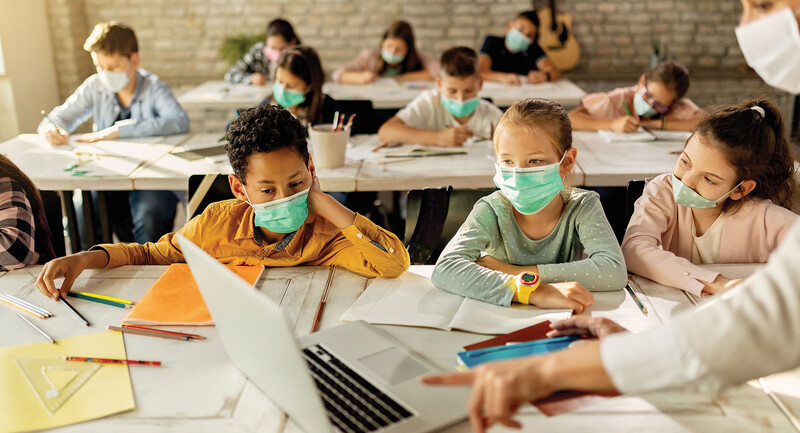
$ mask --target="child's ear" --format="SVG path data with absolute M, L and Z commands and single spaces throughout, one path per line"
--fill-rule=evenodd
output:
M 308 167 L 313 179 L 316 175 L 316 172 L 315 167 L 313 163 L 313 160 L 311 155 L 309 155 Z
M 134 67 L 138 68 L 140 60 L 139 53 L 137 52 L 131 53 L 130 60 Z
M 563 176 L 572 171 L 573 168 L 576 162 L 577 154 L 577 149 L 573 147 L 565 151 L 564 159 L 559 169 L 559 174 Z
M 639 86 L 643 86 L 644 84 L 645 78 L 645 74 L 642 74 L 639 79 L 638 84 Z
M 440 91 L 441 94 L 442 86 L 442 81 L 440 77 L 436 77 L 438 78 L 435 78 L 435 82 L 437 87 Z
M 229 174 L 228 179 L 231 190 L 235 197 L 243 201 L 249 201 L 244 191 L 244 186 L 239 177 L 233 174 Z
M 479 91 L 483 89 L 482 88 L 484 82 L 483 78 L 479 75 L 478 80 L 478 89 Z
M 739 187 L 731 193 L 730 198 L 733 200 L 740 200 L 754 190 L 757 184 L 755 180 L 747 180 L 743 181 Z

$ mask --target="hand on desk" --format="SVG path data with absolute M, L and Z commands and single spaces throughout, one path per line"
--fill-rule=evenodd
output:
M 59 296 L 66 296 L 78 276 L 87 268 L 92 269 L 104 267 L 108 261 L 108 256 L 106 252 L 102 250 L 82 252 L 55 259 L 46 263 L 37 279 L 35 284 L 38 290 L 43 294 L 57 301 Z M 55 280 L 59 278 L 65 278 L 60 287 L 55 287 Z
M 348 81 L 354 84 L 367 84 L 372 82 L 376 80 L 377 76 L 378 75 L 371 71 L 364 71 L 362 72 L 350 72 L 350 76 Z
M 50 145 L 56 146 L 68 144 L 70 135 L 65 131 L 61 129 L 51 125 L 52 126 L 41 135 Z
M 542 284 L 529 296 L 529 304 L 544 309 L 560 309 L 565 308 L 572 309 L 576 314 L 580 314 L 587 308 L 593 305 L 594 299 L 593 295 L 586 289 L 576 282 L 563 282 L 559 283 Z
M 730 279 L 719 274 L 712 283 L 705 283 L 703 290 L 703 292 L 712 294 L 717 295 L 724 293 L 743 281 L 743 279 Z
M 628 115 L 614 119 L 612 123 L 611 129 L 616 132 L 632 132 L 636 131 L 639 127 L 641 123 L 639 118 L 632 116 L 626 116 Z
M 108 140 L 113 140 L 119 138 L 118 128 L 115 126 L 111 126 L 111 127 L 98 131 L 92 133 L 84 134 L 76 138 L 76 141 L 80 142 L 91 143 L 99 141 Z
M 501 76 L 498 81 L 503 84 L 517 86 L 522 84 L 520 78 L 517 74 L 513 73 L 508 73 Z
M 264 75 L 256 72 L 252 74 L 251 79 L 251 84 L 261 86 L 267 83 L 267 77 Z
M 548 77 L 546 72 L 532 70 L 528 73 L 527 78 L 528 83 L 536 84 L 543 83 L 548 81 Z
M 547 333 L 548 338 L 570 335 L 579 335 L 592 337 L 596 337 L 601 339 L 610 334 L 621 332 L 627 332 L 627 329 L 609 319 L 601 317 L 581 316 L 579 315 L 551 324 L 552 330 Z
M 440 146 L 451 147 L 458 147 L 463 145 L 465 141 L 474 135 L 473 131 L 466 126 L 461 126 L 457 127 L 451 127 L 438 132 L 438 143 Z

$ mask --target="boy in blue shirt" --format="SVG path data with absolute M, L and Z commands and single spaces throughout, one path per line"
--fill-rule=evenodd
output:
M 90 53 L 97 72 L 85 80 L 71 96 L 60 106 L 55 108 L 48 116 L 56 125 L 45 119 L 38 127 L 39 134 L 52 145 L 68 144 L 70 133 L 92 116 L 94 132 L 76 137 L 77 142 L 92 142 L 135 137 L 182 134 L 189 131 L 189 119 L 169 88 L 159 77 L 139 67 L 138 43 L 133 29 L 121 22 L 98 23 L 84 44 L 84 50 Z M 175 191 L 139 191 L 130 192 L 129 198 L 133 226 L 134 240 L 141 243 L 157 240 L 160 236 L 171 231 L 179 197 Z

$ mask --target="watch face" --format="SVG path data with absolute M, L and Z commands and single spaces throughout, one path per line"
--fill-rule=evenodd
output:
M 534 274 L 530 273 L 526 273 L 521 276 L 522 281 L 526 283 L 534 283 L 538 277 Z

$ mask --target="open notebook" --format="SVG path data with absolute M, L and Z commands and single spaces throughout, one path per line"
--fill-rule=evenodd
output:
M 122 321 L 122 325 L 175 326 L 198 326 L 213 325 L 213 321 L 187 264 L 183 263 L 176 263 L 171 265 L 154 284 L 131 311 Z M 234 272 L 253 286 L 263 271 L 263 266 L 227 266 Z
M 429 277 L 408 271 L 396 279 L 376 278 L 341 318 L 342 321 L 364 320 L 369 323 L 428 327 L 446 330 L 458 329 L 471 332 L 487 334 L 505 334 L 546 320 L 555 321 L 568 318 L 572 310 L 545 310 L 530 306 L 515 304 L 509 308 L 467 298 L 447 292 L 436 287 L 432 284 Z
M 656 136 L 647 129 L 640 127 L 634 132 L 618 132 L 607 130 L 599 130 L 598 134 L 608 142 L 627 142 L 648 141 L 652 141 L 656 140 Z

